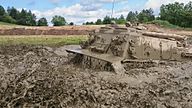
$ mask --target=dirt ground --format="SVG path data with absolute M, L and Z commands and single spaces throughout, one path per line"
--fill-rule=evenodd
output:
M 157 25 L 151 24 L 145 24 L 144 26 L 149 30 L 147 31 L 157 32 L 166 33 L 177 34 L 187 36 L 192 36 L 192 31 L 190 30 L 180 29 L 182 28 L 178 29 L 164 28 L 161 27 Z
M 83 26 L 69 26 L 53 27 L 22 27 L 24 26 L 20 27 L 16 27 L 6 28 L 1 28 L 0 26 L 0 35 L 87 35 L 88 33 L 89 32 L 98 28 L 102 26 L 92 25 L 87 26 L 81 25 Z
M 19 45 L 15 46 L 0 46 L 0 108 L 13 108 L 11 107 L 19 108 L 23 107 L 24 108 L 191 108 L 192 104 L 192 62 L 182 63 L 173 63 L 169 66 L 159 66 L 147 69 L 136 69 L 128 71 L 124 74 L 120 75 L 110 72 L 100 72 L 87 69 L 81 69 L 68 62 L 67 58 L 67 54 L 63 49 L 67 47 L 79 47 L 77 46 L 65 46 L 58 48 L 54 48 L 43 46 L 33 46 Z
M 106 25 L 83 25 L 81 26 L 70 26 L 52 27 L 26 27 L 20 26 L 22 27 L 16 27 L 4 28 L 0 27 L 0 35 L 33 35 L 87 35 L 89 32 L 99 28 Z M 192 36 L 192 31 L 186 30 L 173 29 L 163 28 L 159 26 L 152 24 L 145 24 L 142 26 L 145 26 L 148 30 L 149 31 L 155 32 L 170 33 L 182 35 L 188 36 Z M 125 25 L 121 25 L 119 26 L 123 26 Z

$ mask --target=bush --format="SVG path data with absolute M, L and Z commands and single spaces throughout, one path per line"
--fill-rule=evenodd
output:
M 66 25 L 67 22 L 66 21 L 64 17 L 56 15 L 56 16 L 53 17 L 51 21 L 52 22 L 54 26 L 62 26 Z
M 2 21 L 5 22 L 15 24 L 16 22 L 17 21 L 10 16 L 6 15 L 5 14 L 2 18 Z
M 137 17 L 139 21 L 139 22 L 143 23 L 147 23 L 146 22 L 155 20 L 155 17 L 153 13 L 154 13 L 152 9 L 151 8 L 149 9 L 145 9 L 140 12 L 137 16 Z
M 48 23 L 46 18 L 40 18 L 37 23 L 38 26 L 48 26 Z
M 72 22 L 70 22 L 69 25 L 73 26 L 75 24 Z
M 167 21 L 159 20 L 154 20 L 150 22 L 146 22 L 149 24 L 154 24 L 162 27 L 171 28 L 180 28 L 177 26 L 172 24 Z

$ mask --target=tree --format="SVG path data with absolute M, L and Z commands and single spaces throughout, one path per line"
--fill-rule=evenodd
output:
M 137 14 L 131 11 L 130 11 L 127 16 L 126 20 L 131 22 L 135 22 L 139 19 L 137 19 Z
M 13 19 L 18 20 L 19 18 L 19 13 L 20 13 L 16 8 L 12 7 L 13 8 L 8 7 L 7 11 L 9 16 L 11 16 Z
M 182 25 L 180 26 L 188 27 L 192 27 L 192 1 L 189 2 L 189 3 L 185 5 L 183 15 L 182 13 L 183 19 L 183 21 L 186 22 Z
M 161 20 L 166 20 L 173 24 L 177 25 L 181 25 L 179 24 L 181 19 L 180 17 L 181 17 L 184 6 L 184 4 L 182 3 L 174 2 L 176 3 L 166 5 L 162 5 L 160 9 L 160 16 Z
M 36 18 L 35 14 L 33 14 L 30 10 L 28 11 L 24 9 L 23 9 L 20 11 L 19 12 L 16 8 L 12 7 L 11 8 L 9 7 L 8 6 L 7 13 L 6 12 L 2 6 L 0 6 L 0 14 L 3 14 L 1 15 L 0 16 L 0 20 L 5 21 L 3 22 L 15 23 L 21 25 L 35 26 L 36 24 Z
M 36 18 L 35 14 L 34 14 L 29 10 L 27 13 L 26 18 L 26 22 L 27 20 L 26 25 L 32 26 L 35 26 L 36 24 Z
M 186 12 L 187 11 L 192 12 L 192 1 L 191 1 L 187 4 L 186 4 L 184 8 Z
M 175 3 L 171 3 L 166 5 L 162 5 L 160 9 L 160 19 L 162 20 L 166 20 L 171 23 L 175 25 L 181 26 L 184 27 L 192 27 L 192 2 L 187 3 L 189 4 L 184 5 L 184 3 L 180 3 L 176 2 Z
M 73 26 L 75 24 L 72 22 L 70 22 L 69 25 Z
M 94 25 L 94 22 L 87 22 L 85 23 L 83 24 L 85 25 Z
M 101 25 L 102 24 L 102 20 L 100 19 L 96 19 L 98 20 L 94 23 L 97 25 Z
M 5 10 L 0 4 L 0 16 L 3 16 L 5 14 Z
M 90 22 L 90 25 L 94 25 L 94 22 Z
M 19 12 L 19 16 L 17 20 L 16 18 L 17 22 L 17 24 L 22 25 L 27 25 L 27 18 L 26 20 L 27 15 L 27 11 L 23 9 L 22 9 L 20 13 Z
M 141 11 L 138 15 L 137 17 L 140 23 L 141 21 L 142 23 L 155 20 L 155 16 L 153 15 L 153 11 L 150 7 L 150 9 L 146 9 Z
M 103 21 L 103 24 L 111 24 L 111 18 L 108 16 L 106 16 Z
M 47 19 L 43 17 L 44 18 L 40 18 L 37 23 L 38 26 L 48 26 L 48 24 Z
M 64 17 L 60 16 L 57 16 L 57 15 L 53 17 L 51 21 L 52 22 L 54 26 L 61 26 L 66 25 L 66 21 Z
M 126 22 L 126 21 L 123 15 L 122 14 L 119 18 L 119 19 L 116 20 L 116 23 L 119 24 L 125 24 Z
M 124 20 L 125 20 L 124 16 L 122 14 L 119 19 Z
M 30 10 L 28 11 L 24 9 L 22 9 L 21 12 L 18 12 L 18 15 L 16 19 L 14 19 L 18 22 L 16 23 L 20 25 L 35 26 L 36 24 L 36 18 L 35 14 L 33 14 Z M 17 10 L 16 11 L 17 13 Z
M 21 10 L 21 12 L 16 9 L 13 7 L 12 8 L 8 7 L 7 11 L 9 16 L 13 18 L 13 19 L 17 21 L 15 22 L 20 25 L 22 25 L 35 26 L 36 24 L 36 18 L 35 14 L 33 14 L 30 10 L 28 11 L 24 9 Z
M 3 14 L 1 21 L 9 23 L 11 23 L 15 24 L 16 22 L 17 21 L 10 16 L 6 14 L 4 16 Z
M 5 14 L 6 13 L 4 8 L 0 5 L 0 21 L 2 21 Z

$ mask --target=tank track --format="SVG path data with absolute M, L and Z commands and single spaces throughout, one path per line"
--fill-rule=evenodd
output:
M 69 61 L 78 66 L 80 66 L 80 67 L 85 69 L 85 68 L 101 71 L 110 71 L 118 73 L 122 73 L 124 70 L 127 71 L 132 70 L 130 69 L 140 68 L 144 69 L 156 66 L 158 65 L 157 61 L 147 60 L 123 60 L 119 65 L 117 62 L 117 66 L 115 63 L 111 63 L 107 61 L 103 60 L 93 57 L 82 54 L 76 53 L 68 53 L 68 57 Z
M 139 68 L 145 69 L 148 68 L 153 67 L 158 65 L 158 62 L 157 61 L 147 60 L 126 60 L 122 62 L 123 65 L 125 70 L 128 71 L 132 69 Z
M 81 54 L 73 53 L 69 53 L 68 55 L 69 61 L 75 64 L 80 66 L 82 68 L 86 68 L 95 70 L 104 71 L 114 71 L 114 69 L 111 63 L 107 61 L 102 60 L 100 59 L 85 55 Z

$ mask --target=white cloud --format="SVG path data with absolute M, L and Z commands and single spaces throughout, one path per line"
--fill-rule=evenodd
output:
M 177 2 L 183 3 L 187 3 L 192 0 L 148 0 L 145 5 L 145 8 L 151 8 L 155 10 L 155 11 L 159 9 L 162 4 L 167 4 Z
M 102 4 L 108 3 L 112 3 L 114 1 L 115 3 L 119 3 L 124 1 L 128 1 L 127 0 L 81 0 L 81 3 L 84 4 L 97 3 L 104 3 Z
M 56 7 L 56 8 L 44 11 L 33 10 L 32 12 L 35 14 L 36 14 L 37 18 L 46 17 L 49 23 L 51 22 L 52 17 L 56 15 L 59 15 L 64 16 L 68 23 L 70 22 L 74 22 L 76 24 L 82 24 L 84 22 L 89 21 L 95 21 L 100 18 L 101 19 L 105 17 L 106 15 L 111 16 L 111 10 L 105 9 L 101 7 L 106 3 L 109 3 L 113 1 L 114 0 L 85 0 L 81 2 L 68 7 Z M 126 15 L 127 15 L 128 10 L 124 9 L 120 10 L 116 10 L 115 13 L 114 17 L 119 17 L 121 14 Z M 127 0 L 116 0 L 117 3 L 120 3 L 125 1 Z M 55 0 L 51 0 L 53 1 Z
M 32 12 L 36 14 L 37 18 L 45 17 L 47 18 L 49 23 L 50 23 L 53 16 L 58 15 L 64 16 L 68 23 L 70 22 L 74 22 L 76 24 L 81 24 L 84 22 L 89 21 L 95 21 L 99 18 L 101 19 L 105 17 L 106 15 L 111 16 L 111 9 L 105 9 L 102 7 L 106 4 L 112 4 L 113 0 L 80 0 L 79 3 L 73 5 L 68 7 L 56 7 L 56 8 L 44 11 L 33 10 Z M 122 13 L 126 18 L 126 16 L 130 10 L 135 11 L 137 10 L 138 11 L 144 8 L 150 8 L 154 9 L 156 15 L 157 14 L 158 14 L 160 6 L 163 4 L 165 4 L 177 2 L 187 3 L 192 0 L 147 0 L 146 4 L 143 7 L 139 5 L 138 7 L 136 3 L 135 6 L 130 7 L 129 4 L 129 0 L 115 0 L 116 5 L 122 6 L 122 8 L 116 8 L 113 16 L 115 17 L 119 17 Z M 48 0 L 56 4 L 66 0 Z
M 91 11 L 92 10 L 86 11 L 85 11 L 83 6 L 79 4 L 74 4 L 76 5 L 73 5 L 69 7 L 59 7 L 49 10 L 43 12 L 36 10 L 31 11 L 36 14 L 37 18 L 46 17 L 50 23 L 52 17 L 56 15 L 60 15 L 65 17 L 68 23 L 69 22 L 75 22 L 76 24 L 80 24 L 86 21 L 96 21 L 98 17 L 99 18 L 103 18 L 105 16 L 110 14 L 110 11 L 109 11 L 105 9 L 99 9 Z

